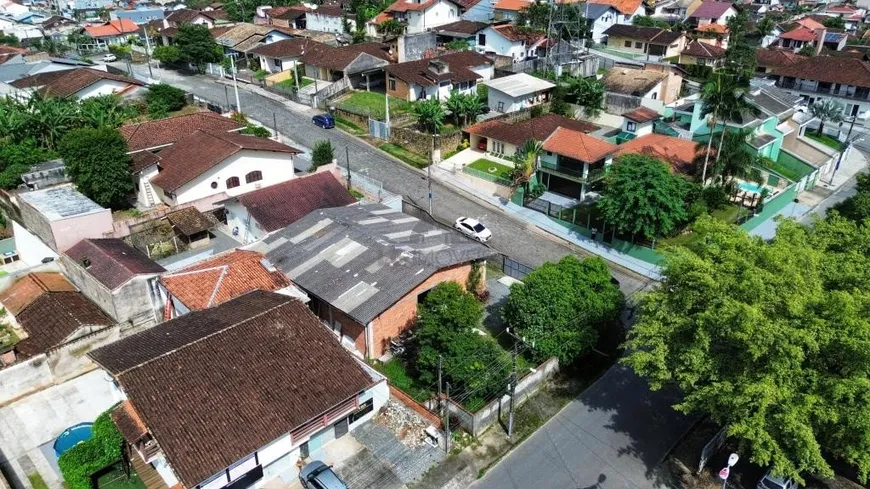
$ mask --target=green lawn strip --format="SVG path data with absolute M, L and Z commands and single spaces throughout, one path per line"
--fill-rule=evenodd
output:
M 27 476 L 30 482 L 33 489 L 49 489 L 46 483 L 42 477 L 39 473 L 34 473 L 32 474 L 28 474 Z
M 422 169 L 427 167 L 429 163 L 428 158 L 425 157 L 412 152 L 400 146 L 389 143 L 384 143 L 379 148 L 406 163 L 414 167 Z
M 130 477 L 128 479 L 122 470 L 114 470 L 98 478 L 97 489 L 146 489 L 144 484 L 136 473 L 131 471 Z
M 739 210 L 739 206 L 732 204 L 728 204 L 727 206 L 721 209 L 716 210 L 711 213 L 711 216 L 727 223 L 736 223 Z
M 509 167 L 484 158 L 480 158 L 466 166 L 481 172 L 493 175 L 493 176 L 510 180 L 513 169 Z
M 740 211 L 739 205 L 730 204 L 725 207 L 712 212 L 710 216 L 727 223 L 736 224 L 738 215 Z M 659 246 L 674 246 L 687 245 L 696 241 L 698 236 L 691 231 L 672 237 L 666 238 L 659 240 Z
M 366 109 L 375 117 L 382 117 L 385 111 L 385 95 L 377 92 L 354 92 L 348 97 L 338 103 L 338 107 L 353 113 L 357 112 L 356 108 Z M 396 116 L 410 112 L 413 105 L 405 100 L 394 97 L 390 97 L 390 114 Z
M 812 133 L 808 132 L 804 134 L 807 137 L 827 146 L 839 151 L 841 147 L 840 141 L 836 139 L 826 135 L 819 135 L 816 133 Z
M 362 135 L 368 133 L 365 131 L 360 127 L 354 123 L 343 118 L 339 116 L 334 116 L 335 122 L 338 128 L 355 135 Z
M 394 358 L 385 363 L 374 362 L 373 367 L 386 377 L 392 385 L 406 393 L 419 402 L 424 402 L 430 398 L 431 392 L 410 375 L 402 361 L 398 358 Z

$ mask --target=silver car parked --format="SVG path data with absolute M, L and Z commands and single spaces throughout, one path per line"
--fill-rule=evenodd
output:
M 320 461 L 313 461 L 303 467 L 299 475 L 302 485 L 307 489 L 348 489 L 347 485 L 341 480 L 331 467 Z

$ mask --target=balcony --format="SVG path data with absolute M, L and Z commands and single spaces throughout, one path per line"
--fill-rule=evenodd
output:
M 849 93 L 846 87 L 841 87 L 837 91 L 832 84 L 814 83 L 798 81 L 781 81 L 776 84 L 777 87 L 784 89 L 816 94 L 821 94 L 857 100 L 866 101 L 870 100 L 870 89 L 860 87 Z
M 601 180 L 606 175 L 605 168 L 601 167 L 591 168 L 590 167 L 585 177 L 582 169 L 569 166 L 541 161 L 540 167 L 549 173 L 582 183 L 590 183 Z

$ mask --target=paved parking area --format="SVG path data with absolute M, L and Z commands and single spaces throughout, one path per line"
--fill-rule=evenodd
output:
M 14 489 L 31 489 L 26 475 L 38 472 L 51 489 L 62 489 L 61 479 L 54 465 L 52 450 L 39 448 L 44 445 L 51 445 L 56 437 L 66 428 L 81 422 L 92 422 L 101 413 L 121 400 L 119 394 L 106 374 L 101 371 L 95 371 L 36 393 L 4 407 L 0 408 L 0 467 Z

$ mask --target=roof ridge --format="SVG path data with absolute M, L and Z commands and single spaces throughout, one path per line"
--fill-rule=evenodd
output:
M 291 298 L 287 296 L 283 296 L 285 300 L 281 303 L 263 310 L 244 319 L 235 323 L 226 326 L 206 335 L 189 342 L 174 349 L 162 353 L 139 363 L 115 374 L 115 378 L 119 378 L 123 375 L 169 355 L 206 340 L 249 322 L 282 307 L 286 306 L 292 302 Z M 191 311 L 184 316 L 190 316 L 196 314 L 205 314 L 209 309 L 198 311 Z M 243 297 L 257 291 L 251 291 L 239 297 Z
M 115 256 L 111 254 L 103 252 L 103 255 L 107 256 L 109 259 L 118 265 L 126 271 L 132 273 L 136 274 L 120 261 L 115 258 Z M 99 245 L 94 242 L 98 239 L 111 240 L 117 240 L 122 242 L 124 241 L 117 238 L 87 238 L 85 241 L 89 243 L 93 247 L 97 248 L 98 250 L 103 251 L 103 250 Z

